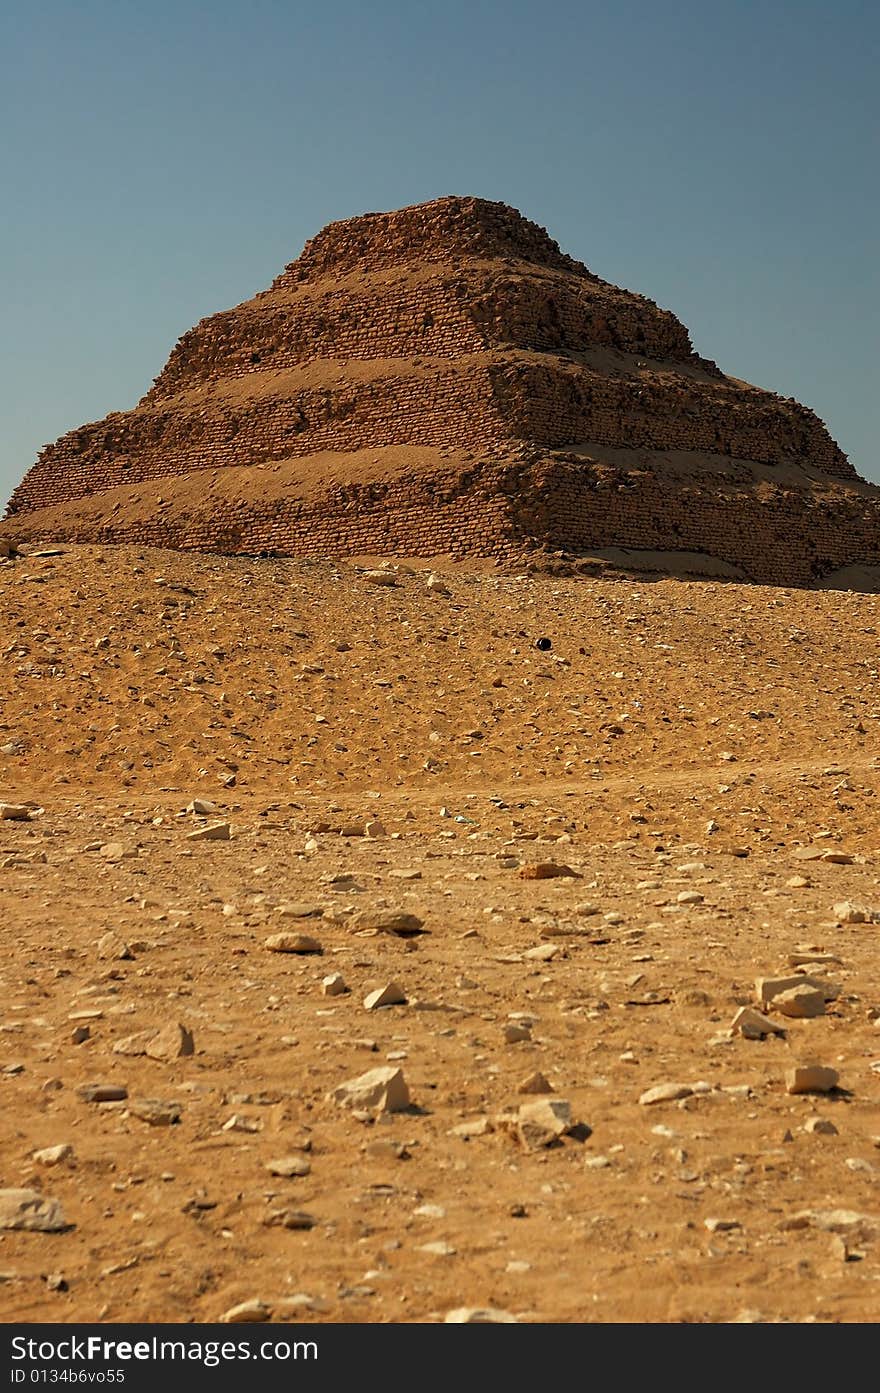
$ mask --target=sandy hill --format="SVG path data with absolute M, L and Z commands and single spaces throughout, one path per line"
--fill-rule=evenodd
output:
M 880 490 L 861 481 L 815 415 L 795 402 L 731 378 L 693 351 L 685 326 L 643 296 L 612 286 L 563 253 L 545 231 L 503 204 L 451 197 L 391 213 L 360 216 L 325 228 L 265 291 L 231 310 L 208 317 L 185 334 L 137 408 L 76 429 L 46 448 L 13 495 L 5 529 L 13 538 L 124 542 L 247 554 L 489 557 L 508 564 L 540 551 L 597 555 L 634 570 L 662 556 L 664 566 L 778 584 L 810 585 L 848 566 L 880 564 Z
M 442 1321 L 463 1308 L 517 1321 L 873 1321 L 878 1272 L 878 1035 L 877 626 L 877 598 L 708 582 L 637 582 L 398 566 L 376 576 L 363 564 L 200 557 L 136 547 L 60 546 L 0 561 L 0 898 L 4 931 L 0 1148 L 0 1262 L 5 1318 L 15 1322 L 258 1319 L 269 1323 Z

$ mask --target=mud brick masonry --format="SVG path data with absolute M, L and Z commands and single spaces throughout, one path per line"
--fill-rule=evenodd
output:
M 368 554 L 490 556 L 502 562 L 544 550 L 592 556 L 614 549 L 702 554 L 755 581 L 807 585 L 851 563 L 880 564 L 880 490 L 860 480 L 815 414 L 797 403 L 731 378 L 693 352 L 686 327 L 648 299 L 606 283 L 561 251 L 544 231 L 504 204 L 450 197 L 387 214 L 368 214 L 328 226 L 264 293 L 202 321 L 181 338 L 154 384 L 135 409 L 80 427 L 45 448 L 12 497 L 2 532 L 15 540 L 129 541 L 212 551 L 320 557 Z

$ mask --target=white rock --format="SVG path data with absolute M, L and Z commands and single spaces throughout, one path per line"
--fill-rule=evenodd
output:
M 795 1067 L 786 1072 L 785 1081 L 788 1094 L 799 1094 L 816 1092 L 825 1093 L 832 1091 L 837 1085 L 839 1076 L 836 1070 L 813 1063 Z
M 252 1134 L 262 1130 L 262 1122 L 245 1114 L 233 1113 L 222 1125 L 221 1130 L 225 1132 L 238 1132 Z
M 332 997 L 347 994 L 350 990 L 339 972 L 330 974 L 323 979 L 321 988 L 322 994 L 326 997 Z
M 173 1021 L 154 1034 L 146 1044 L 144 1053 L 151 1058 L 165 1062 L 171 1062 L 179 1058 L 191 1056 L 195 1053 L 193 1032 L 184 1025 Z
M 835 999 L 840 989 L 833 983 L 811 976 L 799 974 L 775 978 L 757 978 L 755 984 L 756 997 L 762 1008 L 774 1004 L 774 999 L 783 993 L 806 986 L 822 991 L 826 1001 Z
M 219 822 L 195 829 L 187 834 L 187 841 L 228 841 L 231 837 L 231 830 L 229 822 Z
M 25 1231 L 50 1233 L 64 1231 L 68 1226 L 60 1203 L 34 1190 L 13 1188 L 0 1190 L 0 1230 Z
M 874 1227 L 880 1222 L 877 1218 L 860 1212 L 843 1209 L 820 1210 L 809 1209 L 798 1212 L 794 1217 L 795 1223 L 801 1221 L 803 1225 L 812 1224 L 825 1231 L 843 1233 L 850 1229 L 864 1225 Z
M 670 1082 L 655 1085 L 642 1093 L 638 1099 L 639 1105 L 648 1106 L 666 1102 L 676 1101 L 691 1096 L 694 1091 L 692 1085 Z
M 270 1320 L 272 1313 L 272 1308 L 259 1299 L 253 1299 L 237 1305 L 229 1309 L 219 1317 L 220 1323 L 241 1324 L 264 1322 Z
M 55 1146 L 35 1150 L 32 1154 L 32 1159 L 37 1163 L 47 1167 L 52 1167 L 74 1158 L 74 1148 L 69 1144 L 60 1144 Z
M 393 1066 L 377 1067 L 338 1086 L 329 1096 L 330 1100 L 352 1109 L 383 1113 L 392 1113 L 406 1110 L 410 1104 L 410 1094 L 401 1069 Z
M 266 1169 L 273 1175 L 285 1178 L 304 1177 L 310 1175 L 311 1167 L 309 1161 L 302 1156 L 293 1155 L 266 1162 Z
M 405 994 L 399 985 L 392 981 L 368 994 L 364 1000 L 364 1006 L 368 1011 L 383 1007 L 406 1004 L 407 1000 Z

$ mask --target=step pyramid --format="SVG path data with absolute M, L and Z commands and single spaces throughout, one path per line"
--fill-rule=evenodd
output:
M 778 584 L 814 584 L 850 565 L 880 565 L 880 490 L 861 480 L 815 414 L 794 401 L 727 376 L 693 350 L 685 325 L 649 299 L 605 282 L 563 252 L 544 230 L 505 205 L 474 198 L 448 197 L 390 213 L 368 214 L 330 225 L 262 292 L 240 305 L 202 320 L 180 339 L 154 384 L 135 408 L 75 429 L 44 449 L 13 495 L 3 531 L 15 538 L 138 543 L 210 551 L 314 557 L 367 555 L 489 557 L 499 562 L 554 552 L 634 567 L 683 561 L 688 569 Z

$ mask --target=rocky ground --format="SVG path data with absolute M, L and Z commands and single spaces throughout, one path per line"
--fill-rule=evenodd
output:
M 781 591 L 729 584 L 575 579 L 398 567 L 382 578 L 354 565 L 232 560 L 138 550 L 64 547 L 0 562 L 0 981 L 0 1306 L 7 1321 L 213 1321 L 246 1302 L 248 1319 L 377 1322 L 445 1320 L 451 1310 L 491 1308 L 522 1321 L 873 1321 L 880 1306 L 880 1068 L 877 598 L 867 595 Z

